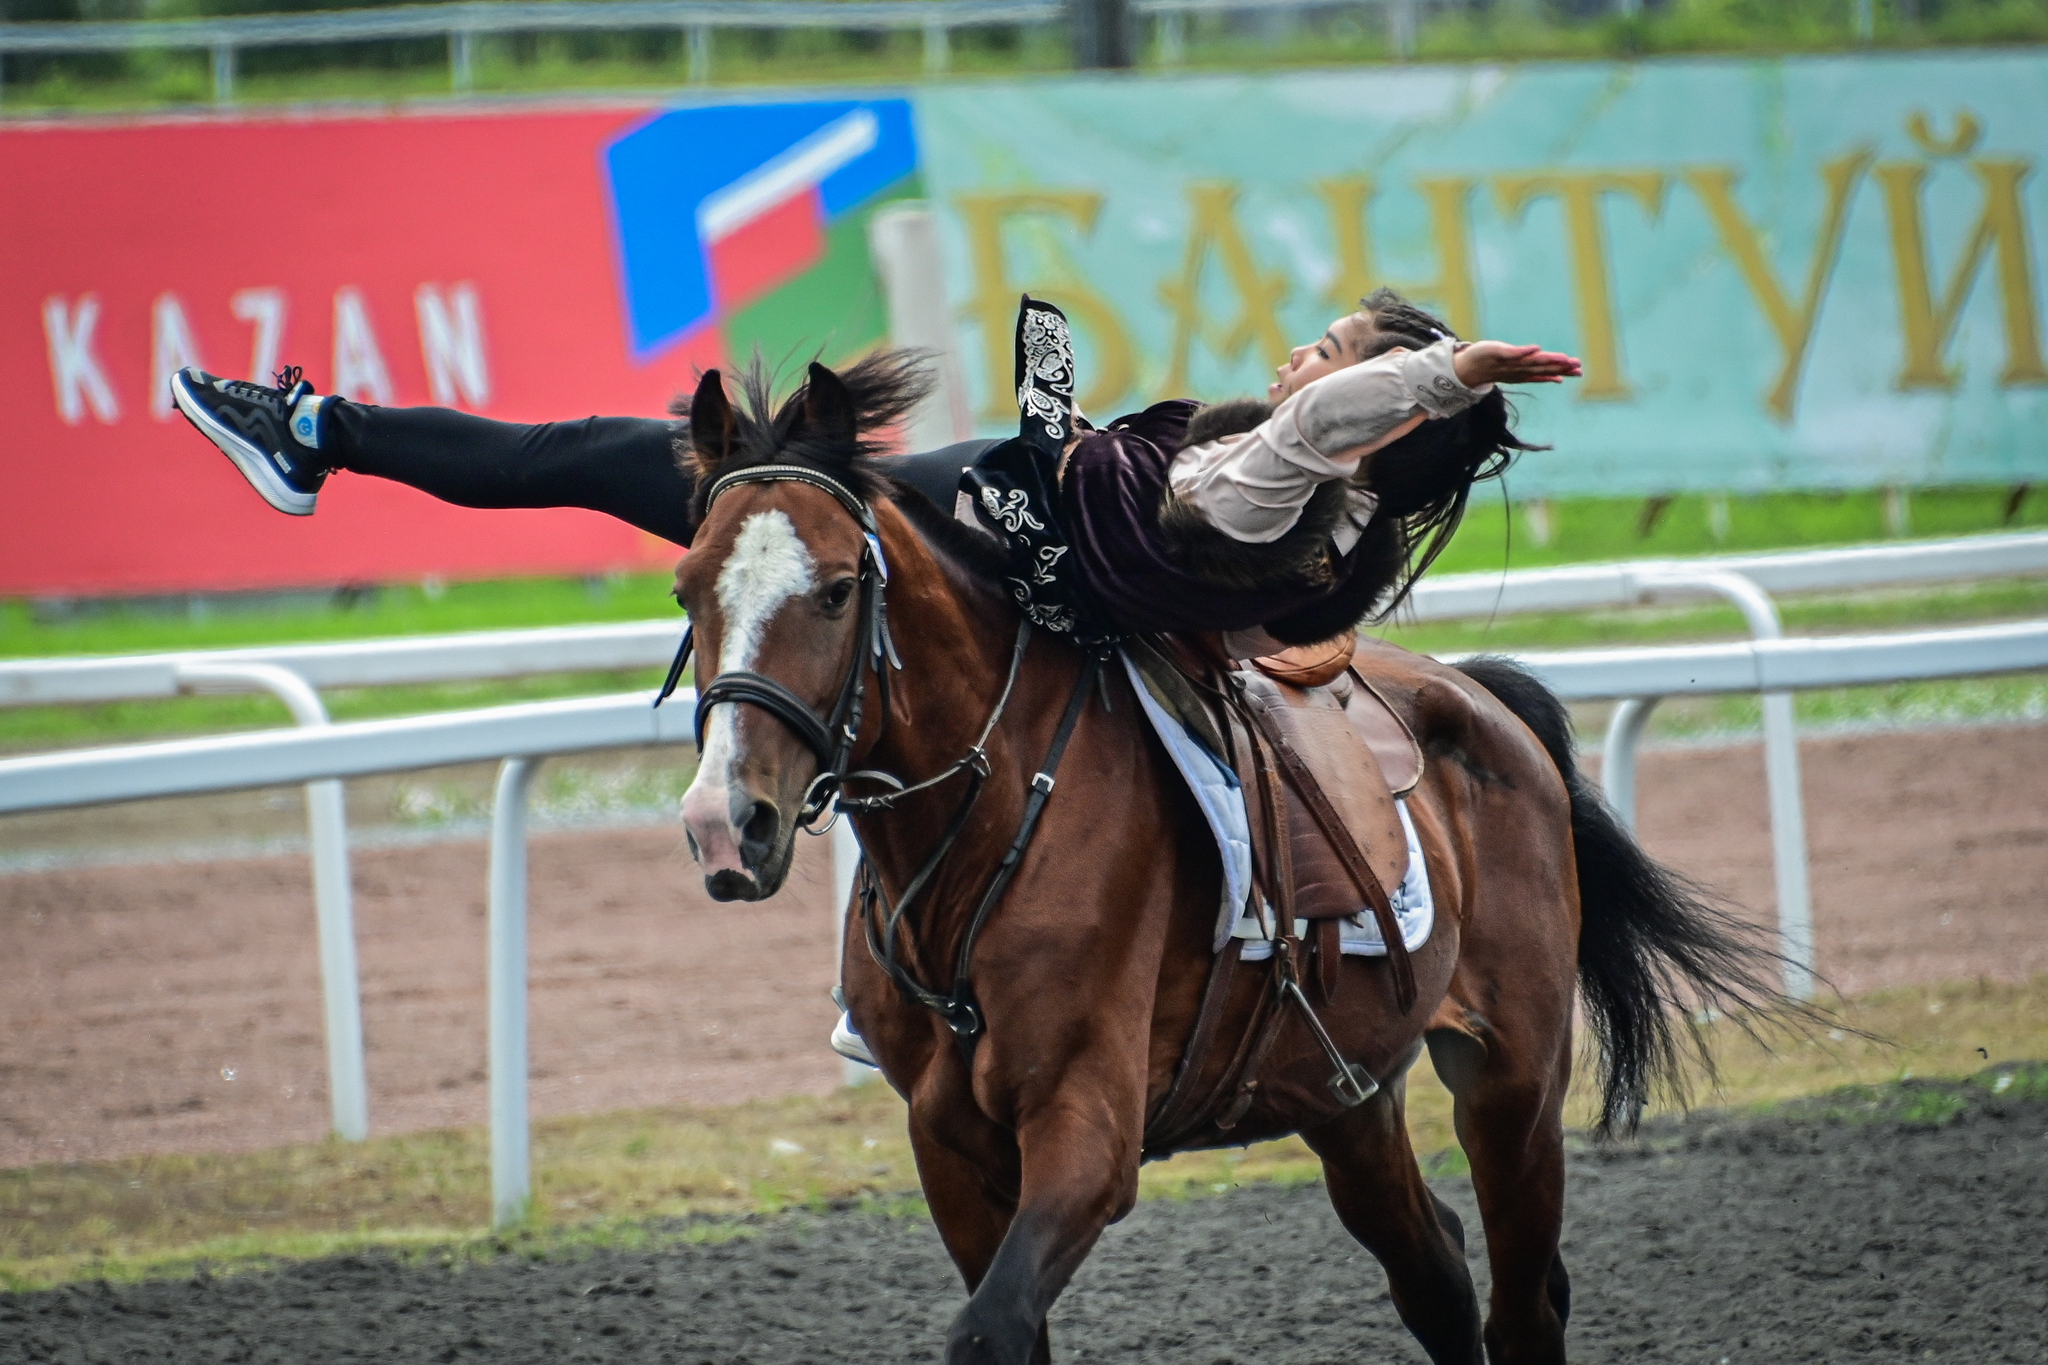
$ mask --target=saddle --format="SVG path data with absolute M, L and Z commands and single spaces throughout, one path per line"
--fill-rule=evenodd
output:
M 1335 991 L 1338 922 L 1369 909 L 1385 939 L 1403 1009 L 1413 996 L 1412 974 L 1386 889 L 1400 884 L 1407 871 L 1408 846 L 1394 803 L 1421 779 L 1422 752 L 1405 723 L 1355 665 L 1356 636 L 1343 637 L 1244 661 L 1232 660 L 1219 637 L 1158 637 L 1130 652 L 1140 676 L 1159 701 L 1236 770 L 1251 816 L 1256 888 L 1277 916 L 1275 935 L 1312 938 L 1325 1000 Z

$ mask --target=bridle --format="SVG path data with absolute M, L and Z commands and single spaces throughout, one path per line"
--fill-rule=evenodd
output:
M 877 678 L 885 717 L 889 708 L 889 671 L 903 668 L 887 623 L 886 592 L 888 570 L 873 512 L 867 502 L 831 475 L 805 465 L 775 464 L 744 468 L 718 478 L 706 491 L 705 514 L 727 489 L 746 483 L 797 482 L 829 493 L 858 523 L 864 540 L 858 577 L 858 626 L 853 660 L 830 714 L 821 718 L 805 701 L 773 678 L 747 670 L 723 671 L 698 693 L 694 719 L 695 739 L 701 752 L 709 708 L 723 702 L 753 704 L 776 716 L 804 743 L 819 763 L 819 773 L 806 794 L 797 825 L 809 830 L 832 804 L 851 775 L 895 782 L 885 774 L 848 774 L 847 767 L 863 721 L 866 677 L 871 666 Z M 654 703 L 657 708 L 675 689 L 694 649 L 694 625 L 686 627 L 681 645 Z
M 746 670 L 722 671 L 698 692 L 694 732 L 701 752 L 708 708 L 721 703 L 756 705 L 782 721 L 812 752 L 820 766 L 795 823 L 810 833 L 828 809 L 871 814 L 891 811 L 900 800 L 965 775 L 966 787 L 939 840 L 892 905 L 864 855 L 856 872 L 858 901 L 871 954 L 907 998 L 941 1015 L 969 1057 L 986 1026 L 972 992 L 969 974 L 974 946 L 990 914 L 1016 872 L 1052 790 L 1057 768 L 1100 667 L 1100 656 L 1089 652 L 1047 754 L 1030 782 L 1018 831 L 978 902 L 959 946 L 951 989 L 943 994 L 924 986 L 900 957 L 900 932 L 909 914 L 962 834 L 992 768 L 985 748 L 1010 702 L 1032 634 L 1031 621 L 1021 618 L 1002 690 L 974 742 L 962 756 L 935 775 L 909 786 L 881 770 L 847 771 L 863 720 L 867 674 L 875 673 L 885 722 L 889 711 L 889 673 L 904 668 L 888 627 L 886 600 L 888 569 L 872 507 L 839 479 L 810 465 L 772 464 L 749 467 L 718 477 L 705 492 L 705 514 L 725 490 L 744 483 L 797 482 L 826 491 L 856 520 L 864 540 L 858 583 L 860 600 L 855 651 L 831 713 L 822 719 L 805 701 L 772 677 Z M 657 708 L 675 690 L 694 649 L 694 626 L 689 626 L 654 704 Z M 867 798 L 847 795 L 848 783 L 871 783 L 888 789 Z

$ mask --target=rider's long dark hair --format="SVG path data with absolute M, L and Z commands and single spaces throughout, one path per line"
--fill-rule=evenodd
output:
M 1439 557 L 1463 518 L 1474 482 L 1503 475 L 1519 452 L 1549 448 L 1522 441 L 1513 431 L 1514 409 L 1499 386 L 1455 416 L 1430 420 L 1371 456 L 1370 484 L 1380 500 L 1379 515 L 1398 520 L 1404 571 L 1396 591 L 1378 604 L 1378 614 L 1385 617 L 1406 597 L 1416 579 Z M 1375 328 L 1368 354 L 1378 354 L 1395 347 L 1422 348 L 1454 334 L 1443 321 L 1383 287 L 1361 301 L 1361 309 L 1371 317 Z
M 1716 1009 L 1753 1033 L 1764 1020 L 1811 1025 L 1823 1016 L 1785 998 L 1771 982 L 1784 963 L 1757 927 L 1737 917 L 1703 888 L 1651 858 L 1609 808 L 1591 780 L 1577 766 L 1571 717 L 1562 701 L 1522 667 L 1505 657 L 1481 656 L 1456 665 L 1528 725 L 1555 764 L 1567 787 L 1581 910 L 1577 965 L 1587 1024 L 1598 1046 L 1601 1106 L 1597 1132 L 1631 1131 L 1647 1103 L 1659 1093 L 1684 1103 L 1689 1058 L 1711 1078 L 1713 1065 L 1702 1035 L 1687 1022 L 1696 1010 Z

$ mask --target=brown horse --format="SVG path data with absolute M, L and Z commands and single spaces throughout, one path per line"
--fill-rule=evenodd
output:
M 1022 631 L 989 542 L 890 480 L 866 444 L 917 397 L 915 375 L 883 356 L 836 374 L 819 366 L 779 410 L 754 375 L 749 412 L 734 411 L 716 372 L 704 376 L 691 413 L 702 525 L 676 579 L 700 649 L 702 766 L 684 804 L 687 827 L 714 897 L 753 901 L 781 887 L 799 824 L 817 818 L 844 779 L 875 891 L 849 923 L 842 968 L 851 1013 L 890 1083 L 908 1099 L 910 1134 L 933 1219 L 971 1294 L 947 1340 L 948 1362 L 1049 1360 L 1047 1311 L 1104 1228 L 1133 1207 L 1147 1127 L 1181 1067 L 1209 975 L 1222 869 L 1214 841 L 1119 668 L 1101 671 L 1065 639 Z M 1558 1249 L 1564 1198 L 1563 1125 L 1576 987 L 1602 1046 L 1606 1121 L 1631 1122 L 1653 1084 L 1674 1078 L 1683 1033 L 1670 1022 L 1675 1000 L 1758 998 L 1757 961 L 1724 918 L 1643 854 L 1575 770 L 1564 708 L 1527 675 L 1498 660 L 1454 669 L 1391 649 L 1374 674 L 1425 744 L 1426 778 L 1409 798 L 1438 912 L 1432 937 L 1411 958 L 1419 1000 L 1400 1010 L 1384 959 L 1347 957 L 1324 1020 L 1345 1054 L 1382 1083 L 1373 1099 L 1345 1109 L 1328 1089 L 1329 1064 L 1299 1019 L 1290 1017 L 1257 1067 L 1252 1101 L 1232 1127 L 1180 1135 L 1175 1150 L 1300 1134 L 1324 1162 L 1329 1196 L 1346 1228 L 1383 1264 L 1400 1316 L 1435 1362 L 1563 1361 L 1570 1286 Z M 1483 1327 L 1457 1217 L 1428 1190 L 1407 1141 L 1402 1077 L 1426 1045 L 1449 1088 L 1487 1235 L 1493 1294 Z M 1270 966 L 1238 968 L 1208 1064 L 1220 1083 L 1267 990 Z M 889 917 L 908 989 L 878 965 Z

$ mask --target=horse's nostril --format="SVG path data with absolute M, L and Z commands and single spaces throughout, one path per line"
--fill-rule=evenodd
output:
M 779 831 L 779 812 L 773 804 L 765 801 L 755 801 L 747 810 L 744 817 L 738 824 L 742 862 L 749 868 L 759 868 L 766 862 L 774 847 Z

